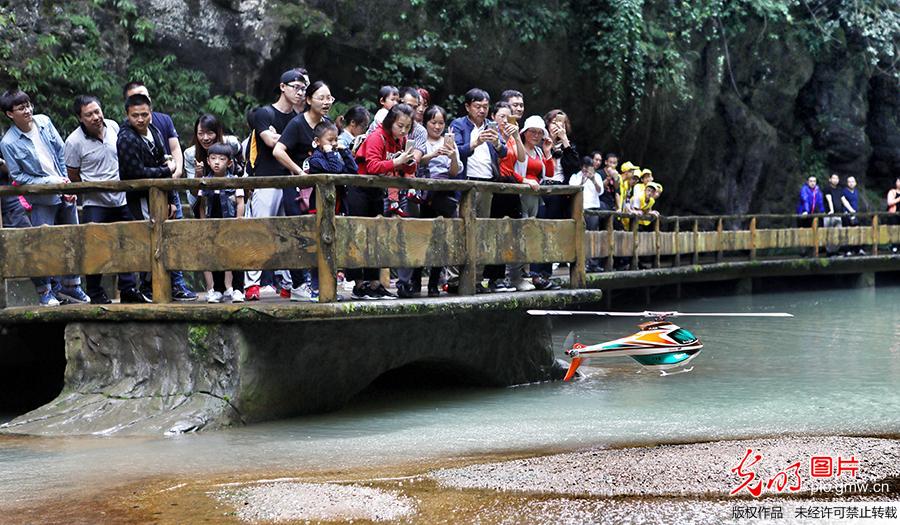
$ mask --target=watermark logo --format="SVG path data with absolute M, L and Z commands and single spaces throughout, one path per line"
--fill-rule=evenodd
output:
M 744 491 L 757 498 L 761 497 L 764 488 L 770 492 L 779 493 L 800 491 L 804 483 L 804 476 L 801 472 L 801 461 L 796 461 L 767 479 L 760 478 L 754 469 L 763 459 L 763 455 L 748 448 L 738 465 L 730 470 L 742 479 L 741 483 L 731 490 L 730 495 L 735 495 Z M 857 478 L 859 473 L 859 462 L 853 454 L 848 458 L 841 456 L 812 456 L 809 460 L 809 477 L 814 478 L 835 478 L 844 477 Z M 831 489 L 841 494 L 843 490 L 833 487 Z M 859 483 L 850 483 L 853 487 L 858 487 Z

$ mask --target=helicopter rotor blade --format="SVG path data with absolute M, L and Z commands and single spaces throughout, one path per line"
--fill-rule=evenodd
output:
M 576 337 L 574 331 L 570 331 L 564 341 L 563 346 L 563 351 L 570 350 L 574 346 Z
M 622 317 L 664 318 L 671 317 L 701 316 L 712 317 L 757 317 L 788 318 L 795 317 L 791 314 L 782 312 L 748 313 L 716 312 L 699 312 L 655 311 L 631 312 L 595 311 L 544 310 L 527 310 L 528 315 L 543 316 L 549 315 L 556 316 L 565 316 L 586 315 L 599 316 Z

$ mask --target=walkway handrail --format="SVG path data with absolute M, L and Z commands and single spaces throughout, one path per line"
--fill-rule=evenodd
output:
M 683 221 L 681 222 L 698 221 L 736 221 L 758 219 L 794 219 L 801 218 L 806 219 L 832 217 L 840 217 L 851 216 L 868 218 L 869 217 L 891 215 L 891 212 L 883 211 L 874 211 L 850 213 L 848 212 L 831 214 L 825 213 L 808 214 L 786 213 L 777 214 L 773 213 L 741 214 L 678 215 L 655 215 L 603 210 L 585 210 L 585 215 L 605 217 L 612 217 L 639 218 L 645 220 L 668 222 Z
M 142 179 L 126 181 L 78 182 L 59 184 L 12 186 L 0 186 L 0 195 L 71 194 L 100 191 L 122 192 L 147 190 L 154 188 L 166 191 L 176 190 L 281 188 L 290 187 L 312 187 L 322 184 L 345 186 L 412 189 L 439 191 L 463 191 L 472 190 L 493 193 L 544 195 L 573 195 L 581 191 L 581 187 L 564 185 L 544 186 L 534 189 L 524 184 L 485 182 L 468 180 L 405 178 L 364 175 L 341 174 L 337 175 L 315 174 L 316 175 L 259 176 L 235 178 L 217 178 L 213 177 L 169 179 Z
M 448 266 L 460 266 L 460 295 L 474 295 L 477 281 L 476 269 L 485 264 L 569 261 L 571 287 L 584 288 L 585 279 L 583 196 L 580 186 L 544 186 L 533 190 L 529 185 L 458 180 L 413 179 L 345 174 L 319 174 L 294 176 L 226 178 L 163 179 L 14 186 L 0 186 L 0 195 L 72 194 L 101 191 L 148 191 L 150 219 L 108 224 L 86 224 L 0 230 L 0 309 L 6 305 L 5 278 L 148 271 L 152 274 L 153 298 L 158 304 L 171 302 L 170 271 L 318 268 L 320 302 L 336 301 L 336 275 L 338 268 Z M 281 188 L 316 187 L 316 215 L 235 220 L 198 219 L 168 220 L 168 191 L 175 190 Z M 461 192 L 458 218 L 406 219 L 336 215 L 337 188 L 343 186 Z M 476 218 L 476 193 L 482 193 L 481 202 L 489 201 L 493 193 L 573 196 L 570 219 Z

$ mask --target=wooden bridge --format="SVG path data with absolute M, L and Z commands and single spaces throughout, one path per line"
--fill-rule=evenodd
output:
M 823 215 L 807 215 L 808 227 L 797 227 L 795 215 L 779 214 L 651 217 L 651 226 L 641 226 L 633 219 L 625 230 L 620 219 L 628 215 L 603 212 L 601 231 L 585 231 L 580 188 L 565 186 L 541 187 L 535 191 L 524 185 L 449 180 L 403 179 L 353 175 L 312 175 L 297 177 L 255 177 L 236 179 L 175 179 L 0 187 L 0 195 L 75 194 L 93 191 L 149 191 L 151 219 L 109 224 L 84 224 L 0 230 L 0 321 L 58 317 L 42 308 L 6 308 L 6 279 L 69 274 L 112 274 L 122 272 L 151 272 L 155 305 L 116 305 L 105 309 L 147 318 L 153 312 L 187 312 L 186 307 L 161 306 L 171 302 L 170 271 L 317 268 L 320 290 L 319 305 L 298 305 L 325 315 L 338 310 L 321 306 L 337 300 L 336 273 L 340 268 L 459 266 L 461 297 L 475 294 L 476 268 L 488 264 L 567 262 L 570 289 L 640 286 L 642 278 L 675 282 L 686 275 L 722 275 L 722 264 L 730 264 L 730 275 L 743 268 L 796 269 L 798 260 L 817 261 L 827 245 L 862 247 L 871 257 L 829 266 L 851 272 L 856 267 L 891 269 L 898 262 L 882 247 L 900 244 L 900 225 L 886 225 L 887 213 L 856 214 L 861 225 L 838 228 L 821 228 Z M 168 220 L 168 190 L 286 188 L 315 186 L 318 214 L 294 217 Z M 339 186 L 384 187 L 460 192 L 459 218 L 424 219 L 344 216 L 334 214 Z M 572 196 L 572 216 L 567 219 L 476 218 L 475 192 Z M 602 260 L 608 273 L 587 279 L 584 262 L 591 258 Z M 235 307 L 196 304 L 188 307 L 226 309 Z M 624 266 L 631 272 L 611 272 Z

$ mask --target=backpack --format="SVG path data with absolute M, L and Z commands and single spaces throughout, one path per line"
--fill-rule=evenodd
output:
M 255 173 L 255 168 L 259 152 L 259 142 L 261 142 L 255 127 L 251 132 L 244 154 L 245 164 L 244 168 L 247 175 L 252 177 Z M 267 105 L 256 108 L 251 114 L 252 120 L 258 111 L 265 111 L 273 121 L 275 117 L 274 109 L 271 105 Z

